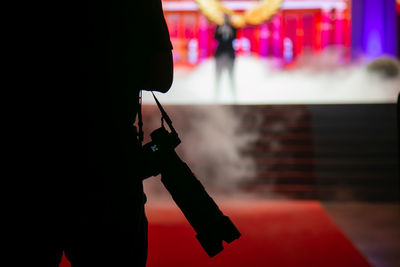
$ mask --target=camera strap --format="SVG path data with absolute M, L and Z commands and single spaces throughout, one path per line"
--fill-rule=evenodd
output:
M 137 111 L 138 117 L 138 133 L 137 133 L 140 146 L 142 146 L 144 138 L 143 126 L 142 113 L 142 90 L 139 91 L 138 106 L 138 113 Z M 178 137 L 178 135 L 172 124 L 172 122 L 170 118 L 163 108 L 162 106 L 152 91 L 152 94 L 157 105 L 162 115 L 161 120 L 162 127 L 164 127 L 164 122 L 166 122 L 172 134 Z
M 138 112 L 137 110 L 138 118 L 138 139 L 140 146 L 142 146 L 144 138 L 143 126 L 142 113 L 142 90 L 139 90 L 138 105 Z

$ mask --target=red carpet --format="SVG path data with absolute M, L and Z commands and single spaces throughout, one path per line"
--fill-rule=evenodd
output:
M 250 267 L 263 266 L 327 267 L 332 266 L 348 267 L 371 266 L 337 227 L 323 209 L 319 202 L 309 201 L 254 201 L 237 203 L 229 202 L 220 204 L 221 210 L 232 219 L 242 234 L 241 238 L 230 244 L 224 244 L 225 248 L 223 252 L 211 259 L 205 253 L 195 238 L 194 232 L 176 206 L 158 206 L 152 205 L 147 207 L 147 214 L 149 221 L 149 248 L 148 267 L 163 266 L 232 266 Z

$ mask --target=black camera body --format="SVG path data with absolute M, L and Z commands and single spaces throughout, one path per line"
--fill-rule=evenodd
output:
M 173 152 L 175 152 L 174 150 L 181 142 L 177 134 L 169 133 L 163 126 L 150 134 L 151 139 L 152 141 L 144 145 L 141 150 L 141 174 L 142 178 L 147 178 L 151 176 L 155 176 L 161 173 L 163 168 L 167 164 L 166 160 L 168 159 L 166 154 Z
M 195 176 L 185 162 L 181 160 L 175 151 L 175 149 L 181 142 L 177 134 L 170 123 L 168 123 L 172 132 L 168 132 L 163 126 L 150 134 L 152 141 L 144 145 L 142 149 L 141 175 L 143 179 L 148 177 L 157 175 L 161 173 L 161 181 L 185 216 L 188 221 L 197 233 L 196 237 L 206 252 L 211 258 L 223 250 L 222 240 L 229 243 L 240 237 L 240 233 L 230 219 L 222 213 L 214 201 L 208 194 L 201 183 Z

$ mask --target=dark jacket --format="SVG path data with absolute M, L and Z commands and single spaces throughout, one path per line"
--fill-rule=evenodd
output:
M 236 34 L 237 30 L 233 26 L 229 24 L 226 24 L 221 26 L 217 26 L 214 38 L 218 41 L 218 45 L 215 53 L 215 57 L 218 57 L 225 54 L 229 55 L 229 57 L 234 58 L 235 58 L 235 52 L 233 46 L 233 41 L 236 37 Z M 227 27 L 227 31 L 225 33 L 222 29 L 223 27 Z

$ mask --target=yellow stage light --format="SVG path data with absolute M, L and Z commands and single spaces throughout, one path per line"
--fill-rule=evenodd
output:
M 224 14 L 228 14 L 232 25 L 238 28 L 244 27 L 246 25 L 258 25 L 270 19 L 279 10 L 282 0 L 264 0 L 252 8 L 247 10 L 243 13 L 236 12 L 227 7 L 217 0 L 195 0 L 201 12 L 211 21 L 218 25 L 222 25 L 224 21 Z

